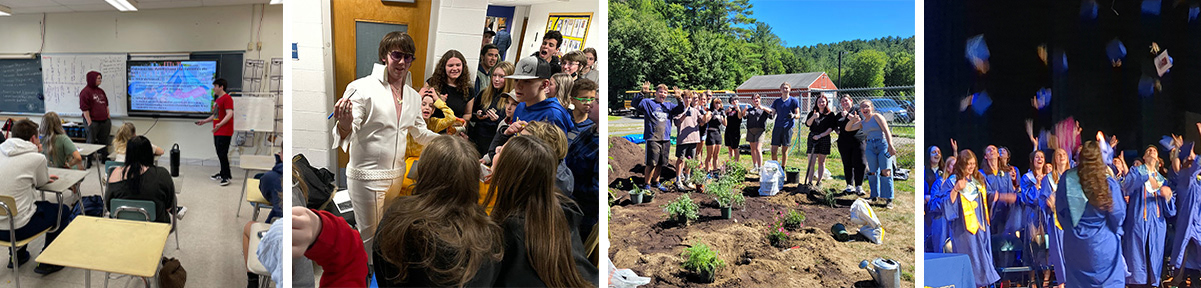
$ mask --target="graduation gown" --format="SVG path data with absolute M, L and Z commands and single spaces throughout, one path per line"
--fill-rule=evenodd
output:
M 1127 278 L 1127 284 L 1134 284 L 1158 286 L 1163 264 L 1164 248 L 1166 233 L 1166 219 L 1175 215 L 1175 197 L 1165 199 L 1159 196 L 1159 188 L 1165 181 L 1164 177 L 1154 171 L 1148 171 L 1146 165 L 1134 167 L 1122 183 L 1123 191 L 1128 198 L 1126 216 L 1123 227 L 1125 234 L 1122 239 L 1122 249 L 1127 265 L 1127 270 L 1130 274 Z M 1158 184 L 1152 183 L 1151 179 L 1155 179 Z
M 1049 229 L 1046 225 L 1051 218 L 1053 213 L 1047 205 L 1047 199 L 1052 195 L 1050 186 L 1051 180 L 1049 175 L 1044 176 L 1040 182 L 1033 173 L 1028 172 L 1020 178 L 1021 191 L 1018 198 L 1025 211 L 1025 235 L 1035 236 L 1036 231 L 1040 230 L 1050 233 Z M 1035 265 L 1042 266 L 1048 264 L 1048 251 L 1044 249 L 1032 249 L 1024 255 L 1032 256 L 1024 262 L 1028 265 Z M 1033 238 L 1027 238 L 1027 242 L 1031 244 L 1035 243 Z
M 1105 287 L 1120 288 L 1125 286 L 1126 265 L 1122 255 L 1120 241 L 1123 234 L 1122 226 L 1126 212 L 1126 203 L 1122 196 L 1120 184 L 1112 176 L 1108 179 L 1113 205 L 1111 211 L 1102 211 L 1088 203 L 1083 195 L 1077 174 L 1077 168 L 1073 168 L 1065 173 L 1058 186 L 1056 194 L 1056 214 L 1064 230 L 1063 247 L 1063 255 L 1071 255 L 1064 259 L 1065 282 L 1074 287 Z M 1072 202 L 1076 202 L 1077 212 L 1073 213 Z
M 993 263 L 992 247 L 989 223 L 988 200 L 989 194 L 985 191 L 986 184 L 973 180 L 960 192 L 960 197 L 956 198 L 946 197 L 945 202 L 945 215 L 952 241 L 952 253 L 968 254 L 974 276 L 974 281 L 977 286 L 989 286 L 1000 279 Z M 954 175 L 947 180 L 952 190 L 956 181 Z M 970 226 L 976 227 L 975 233 L 969 231 Z
M 1064 232 L 1062 228 L 1062 223 L 1059 223 L 1059 219 L 1055 215 L 1055 211 L 1048 211 L 1046 223 L 1048 238 L 1048 264 L 1054 267 L 1055 274 L 1057 283 L 1065 283 L 1066 277 L 1064 266 L 1063 242 Z M 1051 176 L 1047 176 L 1051 188 L 1049 197 L 1055 197 L 1058 187 L 1058 183 Z
M 1179 173 L 1175 182 L 1177 186 L 1174 191 L 1180 213 L 1176 218 L 1175 235 L 1172 243 L 1171 264 L 1178 268 L 1201 269 L 1201 177 L 1201 157 L 1197 157 L 1193 164 Z M 1189 250 L 1186 258 L 1185 250 Z
M 949 181 L 940 175 L 936 175 L 934 180 L 925 192 L 930 197 L 925 206 L 925 218 L 926 224 L 925 237 L 926 251 L 936 253 L 945 253 L 950 251 L 944 251 L 944 245 L 949 238 L 946 220 L 944 214 L 945 201 L 949 193 L 949 187 L 944 188 L 944 183 Z

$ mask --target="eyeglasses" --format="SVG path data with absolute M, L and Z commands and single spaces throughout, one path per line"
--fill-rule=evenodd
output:
M 400 60 L 404 60 L 406 62 L 412 61 L 414 58 L 414 54 L 410 53 L 406 53 L 399 51 L 393 51 L 388 54 L 394 59 Z
M 593 102 L 597 100 L 597 98 L 580 98 L 572 97 L 574 100 L 579 101 L 583 104 L 588 104 Z

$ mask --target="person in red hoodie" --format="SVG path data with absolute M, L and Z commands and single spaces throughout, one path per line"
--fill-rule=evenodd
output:
M 326 211 L 309 209 L 304 206 L 292 207 L 292 259 L 306 257 L 321 266 L 323 270 L 318 287 L 367 287 L 367 277 L 368 273 L 367 254 L 363 248 L 359 232 L 355 229 L 351 228 L 345 220 Z
M 89 131 L 88 143 L 106 145 L 105 149 L 97 151 L 101 159 L 107 159 L 110 141 L 111 125 L 107 96 L 104 90 L 100 86 L 103 78 L 100 72 L 95 71 L 91 71 L 86 74 L 87 86 L 81 90 L 79 95 L 80 101 L 80 108 Z
M 233 104 L 232 97 L 224 90 L 228 87 L 226 79 L 216 79 L 213 84 L 213 93 L 217 97 L 213 108 L 214 112 L 211 116 L 205 119 L 195 122 L 196 125 L 202 125 L 209 122 L 213 123 L 212 132 L 214 136 L 214 142 L 220 166 L 220 171 L 209 178 L 215 181 L 219 181 L 220 186 L 225 186 L 229 185 L 232 178 L 228 156 L 229 148 L 234 129 L 233 110 Z

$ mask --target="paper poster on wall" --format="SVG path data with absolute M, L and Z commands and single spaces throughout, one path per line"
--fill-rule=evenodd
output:
M 588 30 L 588 24 L 592 17 L 593 13 L 550 13 L 545 32 L 557 30 L 563 35 L 563 42 L 560 46 L 560 52 L 566 53 L 583 49 L 586 45 Z

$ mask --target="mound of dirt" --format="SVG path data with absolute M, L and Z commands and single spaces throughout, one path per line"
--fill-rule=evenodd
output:
M 628 178 L 636 175 L 640 177 L 642 173 L 634 173 L 630 171 L 637 166 L 641 167 L 644 163 L 646 158 L 643 148 L 621 137 L 609 137 L 609 158 L 608 163 L 612 169 L 609 174 L 609 178 L 607 183 L 611 183 L 615 180 Z
M 837 207 L 831 207 L 802 193 L 795 185 L 787 185 L 779 195 L 758 197 L 756 175 L 749 175 L 743 193 L 747 196 L 745 206 L 734 210 L 734 219 L 721 219 L 715 201 L 706 194 L 691 193 L 691 197 L 700 207 L 698 219 L 683 227 L 668 220 L 661 206 L 685 193 L 678 191 L 659 192 L 650 204 L 633 205 L 622 195 L 621 201 L 613 207 L 610 225 L 610 258 L 618 268 L 631 268 L 642 276 L 652 278 L 651 287 L 870 287 L 875 285 L 866 271 L 858 268 L 859 261 L 879 257 L 891 258 L 907 263 L 906 270 L 912 269 L 913 254 L 912 233 L 891 234 L 887 240 L 893 245 L 875 245 L 858 236 L 849 242 L 837 242 L 828 230 L 834 223 L 849 225 L 849 205 L 856 197 L 852 195 L 841 195 Z M 683 250 L 699 242 L 715 248 L 726 265 L 713 283 L 705 283 L 681 268 Z M 777 214 L 790 209 L 801 210 L 807 217 L 803 228 L 790 232 L 790 248 L 772 247 L 766 237 Z M 913 226 L 903 227 L 890 226 L 885 229 L 911 230 Z M 857 236 L 854 227 L 848 227 L 850 234 Z M 904 212 L 880 212 L 888 214 Z

